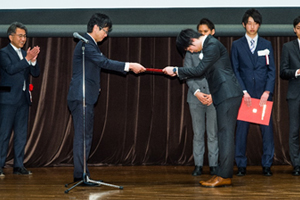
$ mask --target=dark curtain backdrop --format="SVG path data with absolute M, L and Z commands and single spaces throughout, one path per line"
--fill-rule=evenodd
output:
M 171 78 L 159 73 L 147 73 L 136 75 L 131 72 L 125 76 L 113 72 L 103 71 L 101 75 L 101 82 L 102 90 L 95 109 L 94 137 L 89 161 L 90 165 L 193 165 L 192 146 L 193 135 L 189 110 L 186 100 L 187 85 L 176 78 Z M 68 89 L 72 73 L 72 55 L 76 42 L 71 38 L 28 38 L 25 49 L 38 44 L 42 49 L 38 59 L 41 69 L 41 75 L 37 78 L 32 78 L 31 81 L 34 86 L 33 95 L 33 104 L 30 109 L 28 137 L 25 153 L 25 166 L 30 167 L 61 166 L 72 165 L 73 122 L 66 101 Z M 167 65 L 182 66 L 183 61 L 176 49 L 174 37 L 158 38 L 154 37 L 128 38 L 119 38 L 109 38 L 100 45 L 101 51 L 109 58 L 122 61 L 140 62 L 146 67 L 163 68 Z M 286 96 L 288 82 L 279 78 L 280 56 L 283 43 L 290 41 L 296 37 L 264 37 L 272 42 L 274 50 L 277 75 L 274 99 L 273 115 L 275 146 L 274 165 L 290 164 L 288 141 L 288 134 L 289 124 Z M 252 124 L 249 131 L 247 147 L 248 165 L 260 165 L 262 152 L 262 140 L 259 126 Z M 232 41 L 240 37 L 218 37 L 230 52 Z M 11 142 L 6 165 L 11 166 L 13 162 L 13 150 Z M 8 38 L 0 38 L 0 48 L 8 44 Z M 208 163 L 206 152 L 205 165 Z

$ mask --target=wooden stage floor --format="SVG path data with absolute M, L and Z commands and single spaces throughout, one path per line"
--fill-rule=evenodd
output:
M 67 194 L 65 192 L 66 189 L 65 184 L 72 181 L 72 177 L 73 167 L 28 168 L 33 172 L 32 176 L 12 175 L 12 168 L 4 168 L 5 177 L 0 178 L 0 199 L 11 200 L 11 199 L 26 200 L 34 200 L 53 199 L 62 200 L 66 199 L 71 200 L 77 199 L 92 200 L 100 200 L 104 199 L 115 200 L 130 200 L 134 199 L 143 200 L 152 200 L 161 199 L 168 200 L 179 199 L 183 200 L 198 199 L 296 199 L 300 199 L 300 177 L 291 176 L 292 166 L 272 166 L 273 177 L 266 177 L 262 175 L 262 171 L 260 166 L 251 166 L 247 167 L 247 175 L 243 177 L 238 177 L 234 175 L 232 187 L 212 188 L 204 188 L 198 185 L 200 180 L 206 180 L 210 178 L 208 167 L 204 167 L 204 174 L 200 176 L 195 177 L 191 175 L 194 166 L 110 166 L 108 167 L 89 167 L 93 179 L 98 180 L 100 179 L 107 183 L 123 186 L 123 190 L 103 185 L 99 187 L 86 187 L 80 186 L 76 187 Z M 235 174 L 238 169 L 234 168 Z

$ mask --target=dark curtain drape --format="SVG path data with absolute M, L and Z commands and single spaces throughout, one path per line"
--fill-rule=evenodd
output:
M 159 73 L 147 73 L 136 75 L 130 72 L 126 76 L 113 72 L 103 71 L 101 75 L 101 84 L 102 90 L 95 109 L 94 137 L 89 161 L 91 165 L 193 165 L 192 146 L 193 135 L 190 114 L 186 99 L 187 85 L 176 78 L 171 78 Z M 66 99 L 72 72 L 72 55 L 76 42 L 71 38 L 28 38 L 25 49 L 37 45 L 41 46 L 41 52 L 38 58 L 41 69 L 41 75 L 37 78 L 32 78 L 31 81 L 34 86 L 33 95 L 33 104 L 30 109 L 28 137 L 25 153 L 25 166 L 30 167 L 59 166 L 72 165 L 73 122 L 68 108 Z M 153 38 L 142 37 L 140 38 L 109 38 L 100 45 L 100 49 L 108 58 L 123 61 L 139 62 L 146 67 L 163 68 L 168 65 L 182 66 L 183 61 L 176 49 L 174 37 Z M 272 42 L 277 70 L 277 76 L 274 97 L 273 115 L 275 146 L 274 164 L 290 164 L 288 144 L 288 112 L 286 100 L 287 86 L 288 82 L 279 78 L 280 56 L 283 43 L 296 38 L 292 37 L 264 37 Z M 248 165 L 260 165 L 262 152 L 262 140 L 259 126 L 252 124 L 249 131 L 247 147 Z M 218 37 L 230 52 L 232 41 L 240 37 Z M 6 165 L 11 166 L 13 162 L 13 150 L 11 141 Z M 0 38 L 0 48 L 8 44 L 7 38 Z M 207 155 L 204 162 L 207 166 Z

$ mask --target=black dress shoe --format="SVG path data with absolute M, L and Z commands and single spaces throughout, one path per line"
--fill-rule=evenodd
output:
M 263 175 L 268 176 L 272 176 L 272 171 L 271 173 L 270 167 L 263 167 Z
M 293 171 L 292 174 L 293 175 L 295 176 L 299 176 L 300 174 L 300 166 L 295 166 Z
M 4 177 L 5 175 L 3 172 L 2 168 L 0 168 L 0 177 Z
M 193 176 L 198 176 L 202 174 L 202 166 L 195 166 L 195 168 L 193 172 L 192 173 Z
M 27 170 L 25 167 L 23 167 L 19 168 L 21 167 L 17 167 L 13 169 L 13 174 L 28 175 L 32 174 L 32 172 Z
M 237 176 L 245 176 L 246 172 L 246 168 L 244 167 L 238 167 L 238 171 Z
M 216 175 L 216 173 L 217 167 L 210 167 L 210 175 Z

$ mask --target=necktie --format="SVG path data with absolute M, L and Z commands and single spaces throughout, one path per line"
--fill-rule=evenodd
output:
M 255 48 L 255 41 L 252 39 L 250 42 L 250 49 L 253 55 Z
M 20 59 L 21 61 L 23 58 L 23 56 L 20 48 L 19 50 L 18 48 L 17 52 Z

